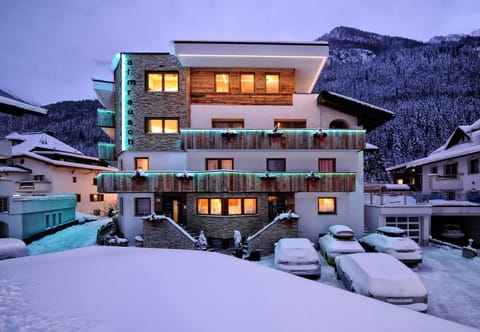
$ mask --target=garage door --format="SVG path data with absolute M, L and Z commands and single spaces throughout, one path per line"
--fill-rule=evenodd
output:
M 386 226 L 395 226 L 405 230 L 406 231 L 406 235 L 416 242 L 420 244 L 421 224 L 422 217 L 418 216 L 411 216 L 407 217 L 404 216 L 400 217 L 386 217 Z

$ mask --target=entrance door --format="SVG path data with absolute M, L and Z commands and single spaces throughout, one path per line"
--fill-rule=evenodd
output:
M 268 197 L 269 205 L 269 219 L 270 221 L 275 218 L 278 214 L 286 212 L 286 201 L 285 197 L 281 196 L 275 196 L 271 195 Z
M 174 220 L 174 221 L 178 223 L 182 223 L 183 221 L 183 201 L 182 196 L 163 196 L 163 210 L 164 214 Z

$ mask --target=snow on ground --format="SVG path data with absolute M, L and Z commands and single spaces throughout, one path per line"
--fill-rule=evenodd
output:
M 413 269 L 424 283 L 427 289 L 429 296 L 429 302 L 428 315 L 439 317 L 463 324 L 478 328 L 480 324 L 480 297 L 479 293 L 480 287 L 480 256 L 473 259 L 467 259 L 462 257 L 461 250 L 451 248 L 447 246 L 437 246 L 433 245 L 428 247 L 422 247 L 424 261 L 419 267 Z M 322 267 L 320 283 L 343 289 L 342 283 L 336 279 L 334 268 L 328 264 L 324 258 L 320 256 Z M 273 268 L 273 256 L 271 255 L 262 258 L 259 264 Z
M 424 255 L 424 262 L 414 270 L 425 284 L 429 293 L 429 307 L 428 316 L 438 316 L 459 323 L 475 327 L 480 326 L 480 297 L 478 293 L 480 286 L 480 258 L 468 259 L 462 257 L 460 250 L 450 248 L 446 246 L 433 246 L 427 247 L 422 247 Z M 95 245 L 96 231 L 100 226 L 108 222 L 111 218 L 99 218 L 101 219 L 74 226 L 34 242 L 29 247 L 30 255 L 36 255 L 56 251 L 63 251 L 70 252 L 72 248 Z M 9 319 L 17 319 L 28 306 L 28 297 L 21 299 L 23 289 L 27 285 L 14 278 L 9 281 L 1 277 L 5 266 L 1 265 L 5 261 L 0 261 L 0 332 L 2 330 L 2 317 L 7 317 L 6 311 L 11 310 L 11 305 L 17 308 L 8 314 Z M 78 272 L 78 277 L 85 283 L 95 283 L 97 278 L 106 278 L 110 280 L 108 276 L 113 275 L 117 278 L 124 279 L 124 274 L 133 276 L 126 284 L 131 280 L 135 280 L 137 272 L 131 272 L 135 268 L 142 268 L 147 272 L 156 266 L 163 266 L 163 261 L 156 261 L 153 265 L 151 260 L 146 266 L 130 266 L 128 255 L 134 255 L 126 251 L 125 265 L 121 268 L 116 266 L 111 272 L 105 271 L 105 275 L 86 275 L 82 268 L 75 266 L 74 270 Z M 319 257 L 322 264 L 322 274 L 319 283 L 343 290 L 341 282 L 337 281 L 333 267 L 329 266 L 323 257 Z M 230 290 L 222 290 L 225 287 L 237 287 L 245 282 L 241 279 L 234 278 L 226 283 L 230 286 L 221 286 L 221 291 L 224 297 L 221 301 L 230 301 Z M 197 263 L 187 262 L 191 269 L 187 274 L 202 278 L 202 274 L 210 274 L 202 269 L 196 271 Z M 244 263 L 255 265 L 263 265 L 273 270 L 273 255 L 264 257 L 258 264 L 248 262 Z M 106 285 L 108 296 L 112 292 L 124 292 L 120 281 L 110 288 Z M 192 293 L 192 300 L 200 306 L 205 301 L 210 301 L 209 296 L 204 299 Z M 46 266 L 54 265 L 54 254 L 37 256 L 52 257 L 45 260 Z M 254 299 L 245 305 L 257 307 L 261 313 L 261 305 L 257 305 Z M 73 329 L 77 321 L 73 317 L 68 325 Z M 178 276 L 185 283 L 187 276 Z M 236 311 L 236 306 L 231 304 L 230 309 Z M 138 281 L 143 280 L 143 276 L 140 272 Z M 42 326 L 41 322 L 37 321 L 34 325 Z M 24 258 L 16 258 L 8 261 L 16 261 Z M 78 326 L 83 328 L 83 323 L 79 321 Z M 303 278 L 291 276 L 295 279 L 304 280 Z M 58 282 L 57 278 L 53 278 L 52 283 Z M 66 288 L 59 283 L 60 289 Z M 87 291 L 91 294 L 96 292 L 92 290 Z M 175 254 L 182 251 L 171 251 Z M 45 329 L 37 328 L 38 332 Z M 82 260 L 82 255 L 77 259 Z M 152 286 L 157 284 L 152 281 Z M 126 292 L 132 293 L 133 289 Z M 79 262 L 79 266 L 85 263 Z M 77 256 L 71 258 L 76 260 Z M 293 285 L 287 287 L 297 287 Z
M 221 332 L 270 331 L 319 331 L 325 328 L 330 332 L 345 331 L 391 331 L 395 332 L 416 331 L 478 331 L 470 327 L 398 307 L 345 291 L 227 255 L 211 252 L 186 250 L 91 246 L 49 254 L 11 259 L 0 261 L 0 331 L 198 331 Z
M 81 215 L 77 213 L 77 218 L 82 224 L 71 226 L 55 233 L 44 237 L 31 243 L 27 246 L 30 256 L 49 253 L 96 245 L 96 240 L 97 230 L 103 225 L 111 221 L 111 218 L 103 217 L 97 219 L 99 220 L 87 221 L 92 220 L 91 216 L 85 215 Z

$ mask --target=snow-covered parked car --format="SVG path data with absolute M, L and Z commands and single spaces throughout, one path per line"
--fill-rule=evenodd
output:
M 336 270 L 337 278 L 341 280 L 344 288 L 353 292 L 395 305 L 421 312 L 427 312 L 428 306 L 428 295 L 426 287 L 420 279 L 412 270 L 390 255 L 383 253 L 360 253 L 356 254 L 343 255 L 336 257 Z
M 283 238 L 275 243 L 274 256 L 274 267 L 279 270 L 301 276 L 310 277 L 316 279 L 320 278 L 321 272 L 321 268 L 318 254 L 310 240 L 306 238 Z
M 417 265 L 422 262 L 423 258 L 421 249 L 417 243 L 405 235 L 405 230 L 392 226 L 384 226 L 377 228 L 377 232 L 365 236 L 359 239 L 359 242 L 367 252 L 383 252 L 391 255 L 408 265 Z
M 19 257 L 28 256 L 28 250 L 25 242 L 19 239 L 13 238 L 0 238 L 0 260 Z
M 329 265 L 335 265 L 335 258 L 342 254 L 348 254 L 364 252 L 364 249 L 355 238 L 355 234 L 352 229 L 344 225 L 331 225 L 329 229 L 328 233 L 320 237 L 318 241 L 319 245 L 319 249 L 322 256 L 324 256 L 327 261 Z

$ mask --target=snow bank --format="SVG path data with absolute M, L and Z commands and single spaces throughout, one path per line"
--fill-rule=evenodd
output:
M 50 254 L 0 261 L 0 331 L 33 330 L 72 331 L 227 331 L 231 332 L 258 331 L 318 331 L 327 326 L 329 331 L 478 331 L 472 328 L 441 319 L 407 310 L 305 279 L 226 255 L 201 251 L 157 249 L 126 247 L 105 247 L 95 246 Z

